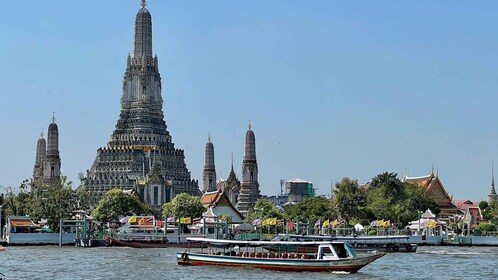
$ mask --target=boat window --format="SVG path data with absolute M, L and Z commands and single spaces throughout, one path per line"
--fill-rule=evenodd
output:
M 334 257 L 334 255 L 330 248 L 328 247 L 323 247 L 323 256 L 332 257 Z M 336 248 L 335 250 L 337 250 Z
M 348 253 L 345 247 L 345 244 L 334 244 L 333 246 L 339 258 L 346 258 L 348 257 Z
M 351 257 L 356 258 L 357 256 L 357 255 L 353 247 L 350 243 L 346 243 L 344 244 L 348 252 L 348 255 Z

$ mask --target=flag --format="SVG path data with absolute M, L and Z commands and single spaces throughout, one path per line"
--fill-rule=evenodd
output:
M 128 223 L 132 224 L 130 223 L 136 223 L 136 216 L 133 216 L 128 219 Z
M 285 220 L 283 219 L 281 220 L 279 220 L 278 223 L 280 225 L 284 225 L 285 224 Z
M 373 220 L 370 224 L 371 227 L 376 227 L 378 222 L 376 219 L 374 222 Z
M 328 227 L 330 223 L 330 222 L 328 219 L 324 222 L 323 223 L 322 227 Z
M 336 219 L 332 222 L 332 226 L 334 227 L 338 225 L 338 220 Z
M 138 222 L 139 225 L 141 225 L 145 223 L 145 219 L 143 216 Z
M 271 218 L 269 222 L 269 225 L 276 225 L 277 223 L 277 219 L 275 218 Z
M 423 219 L 419 221 L 419 224 L 420 228 L 426 228 L 429 221 L 428 219 Z
M 437 221 L 431 220 L 427 223 L 427 228 L 432 228 L 436 227 L 437 223 L 435 222 Z
M 321 221 L 319 220 L 317 220 L 314 225 L 314 227 L 319 227 L 321 225 Z
M 388 220 L 384 222 L 383 226 L 385 227 L 389 227 L 391 224 L 390 225 L 390 220 Z
M 287 224 L 287 228 L 290 230 L 294 229 L 295 225 L 295 223 L 293 222 L 288 222 Z
M 175 217 L 169 217 L 168 219 L 167 217 L 167 222 L 170 223 L 174 223 L 175 221 Z
M 384 225 L 384 220 L 382 219 L 383 220 L 378 220 L 377 225 L 377 227 L 383 227 Z
M 187 218 L 181 218 L 180 221 L 181 224 L 190 224 L 191 222 L 191 218 L 189 217 L 185 217 Z
M 270 221 L 269 217 L 268 219 L 265 219 L 262 223 L 263 227 L 265 225 L 269 225 Z
M 252 223 L 252 225 L 257 226 L 257 225 L 261 225 L 261 219 L 257 218 L 259 219 L 255 219 Z

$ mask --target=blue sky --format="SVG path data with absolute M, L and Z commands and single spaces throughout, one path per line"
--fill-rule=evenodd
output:
M 498 1 L 425 1 L 170 1 L 148 0 L 153 20 L 153 49 L 158 56 L 163 82 L 164 113 L 169 130 L 177 147 L 185 150 L 187 165 L 193 177 L 201 181 L 205 143 L 210 132 L 215 146 L 215 157 L 218 176 L 226 177 L 230 169 L 230 156 L 234 153 L 235 168 L 239 177 L 245 132 L 250 118 L 256 137 L 261 190 L 263 194 L 279 194 L 279 180 L 299 177 L 313 182 L 319 194 L 329 194 L 331 182 L 347 176 L 366 183 L 379 172 L 390 171 L 413 176 L 427 175 L 435 165 L 448 192 L 458 199 L 486 199 L 490 188 L 491 160 L 498 160 L 498 54 Z M 59 125 L 62 171 L 78 186 L 77 174 L 91 167 L 98 148 L 106 145 L 119 115 L 122 77 L 126 64 L 126 55 L 133 52 L 133 24 L 140 0 L 34 1 L 0 1 L 0 130 L 0 186 L 15 186 L 32 175 L 37 140 L 42 128 L 46 131 L 54 110 Z

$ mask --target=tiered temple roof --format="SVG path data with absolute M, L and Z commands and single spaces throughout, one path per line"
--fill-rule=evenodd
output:
M 452 203 L 452 197 L 448 194 L 443 185 L 438 175 L 436 175 L 432 172 L 431 174 L 425 176 L 415 177 L 411 177 L 405 176 L 403 181 L 407 183 L 413 184 L 427 189 L 441 211 L 439 215 L 440 219 L 445 220 L 454 215 L 460 215 L 464 213 L 456 206 Z

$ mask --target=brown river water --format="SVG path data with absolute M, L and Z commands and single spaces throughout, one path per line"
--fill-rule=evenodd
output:
M 155 279 L 257 279 L 261 280 L 278 279 L 297 279 L 301 280 L 310 279 L 498 279 L 498 247 L 419 247 L 417 253 L 391 253 L 365 267 L 356 274 L 281 272 L 253 269 L 218 267 L 188 267 L 176 265 L 175 252 L 182 249 L 173 248 L 153 249 L 141 249 L 114 247 L 80 248 L 70 247 L 42 246 L 40 247 L 7 247 L 6 251 L 0 253 L 0 280 L 3 274 L 5 279 L 140 279 L 144 280 Z

